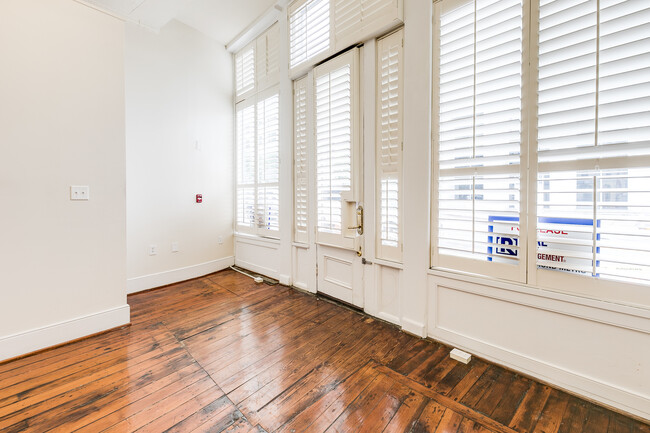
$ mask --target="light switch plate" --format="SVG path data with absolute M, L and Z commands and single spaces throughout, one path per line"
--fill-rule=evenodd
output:
M 71 186 L 70 189 L 70 200 L 89 200 L 89 186 Z

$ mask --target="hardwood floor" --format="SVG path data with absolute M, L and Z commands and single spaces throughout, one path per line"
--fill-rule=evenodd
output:
M 623 416 L 476 358 L 466 365 L 451 360 L 447 346 L 405 335 L 394 327 L 329 302 L 282 286 L 257 285 L 248 278 L 229 270 L 191 281 L 128 297 L 133 317 L 131 326 L 0 365 L 0 432 L 133 432 L 437 432 L 441 433 L 492 432 L 562 433 L 575 432 L 650 433 L 650 426 Z

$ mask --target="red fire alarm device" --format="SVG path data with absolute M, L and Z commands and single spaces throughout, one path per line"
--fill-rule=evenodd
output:
M 202 194 L 196 194 L 196 203 L 202 203 Z

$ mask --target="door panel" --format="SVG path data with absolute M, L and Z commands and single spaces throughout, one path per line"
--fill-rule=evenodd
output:
M 355 251 L 334 247 L 322 245 L 318 245 L 318 291 L 355 306 L 359 307 L 363 307 L 363 271 L 361 261 Z

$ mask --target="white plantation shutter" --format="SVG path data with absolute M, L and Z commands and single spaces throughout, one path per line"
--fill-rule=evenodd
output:
M 315 114 L 316 176 L 317 198 L 317 229 L 318 241 L 346 247 L 353 247 L 353 240 L 356 236 L 356 231 L 347 229 L 356 222 L 349 219 L 350 206 L 356 207 L 356 182 L 358 158 L 358 77 L 358 49 L 353 49 L 316 68 L 314 73 L 315 89 Z
M 266 97 L 252 97 L 236 106 L 237 183 L 236 202 L 236 225 L 239 232 L 269 236 L 276 236 L 279 229 L 279 97 L 277 90 Z
M 255 82 L 256 78 L 255 67 L 255 43 L 253 42 L 244 48 L 235 55 L 235 80 L 237 101 L 241 101 L 247 95 L 255 90 Z
M 256 145 L 255 104 L 239 104 L 236 111 L 237 177 L 237 196 L 236 223 L 238 230 L 249 232 L 255 231 L 256 223 L 255 194 L 256 172 Z
M 295 215 L 294 240 L 297 242 L 307 243 L 309 241 L 308 228 L 309 179 L 308 162 L 308 114 L 307 89 L 308 79 L 305 77 L 301 79 L 294 81 L 294 188 L 295 194 L 294 199 Z
M 523 5 L 521 0 L 483 0 L 469 1 L 447 0 L 435 5 L 436 19 L 434 45 L 439 58 L 435 74 L 434 125 L 435 173 L 437 209 L 434 243 L 434 262 L 437 266 L 453 268 L 518 280 L 525 278 L 523 262 L 524 240 L 519 235 L 524 207 L 520 205 L 522 128 L 523 34 Z
M 277 93 L 257 102 L 257 134 L 258 200 L 257 204 L 258 228 L 262 231 L 279 231 L 279 102 L 279 96 Z
M 330 47 L 330 0 L 298 0 L 290 5 L 289 10 L 289 34 L 290 68 L 293 68 L 298 65 L 307 61 L 320 53 L 327 51 Z
M 256 39 L 256 78 L 258 91 L 262 90 L 270 86 L 277 84 L 279 80 L 279 46 L 280 42 L 279 25 L 276 23 Z
M 537 279 L 541 285 L 554 284 L 561 278 L 568 279 L 587 276 L 595 277 L 590 286 L 582 281 L 579 285 L 597 291 L 600 278 L 630 283 L 650 284 L 650 3 L 642 0 L 541 0 L 540 5 L 538 63 L 539 78 L 537 136 Z
M 343 49 L 350 45 L 367 39 L 367 38 L 402 22 L 402 5 L 401 1 L 395 0 L 333 0 L 334 17 L 333 21 L 336 50 Z
M 378 41 L 377 114 L 377 176 L 378 184 L 377 195 L 378 199 L 377 224 L 377 256 L 384 259 L 401 261 L 402 253 L 402 220 L 401 201 L 403 126 L 403 31 L 401 30 Z

